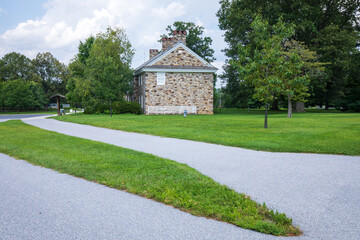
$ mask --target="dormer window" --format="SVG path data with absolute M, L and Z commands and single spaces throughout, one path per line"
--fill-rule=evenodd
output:
M 157 72 L 157 85 L 165 85 L 165 72 Z

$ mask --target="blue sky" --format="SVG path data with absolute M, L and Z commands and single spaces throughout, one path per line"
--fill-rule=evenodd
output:
M 223 32 L 218 28 L 218 20 L 215 14 L 219 8 L 218 0 L 130 0 L 30 0 L 0 0 L 0 57 L 12 51 L 19 52 L 31 58 L 35 57 L 38 52 L 50 52 L 58 59 L 66 64 L 76 55 L 78 43 L 91 35 L 105 30 L 107 26 L 116 26 L 124 28 L 136 52 L 132 64 L 134 68 L 148 58 L 148 49 L 153 48 L 162 48 L 157 41 L 160 35 L 164 33 L 166 26 L 176 21 L 192 21 L 205 27 L 205 36 L 210 36 L 213 40 L 216 60 L 213 64 L 220 69 L 224 63 L 225 57 L 221 50 L 227 47 L 222 36 Z
M 44 15 L 46 10 L 42 5 L 45 2 L 42 0 L 34 0 L 28 1 L 20 0 L 6 0 L 8 1 L 0 0 L 0 7 L 3 11 L 0 11 L 0 33 L 1 33 L 8 29 L 15 28 L 19 22 L 23 22 L 29 19 L 35 19 L 40 17 Z

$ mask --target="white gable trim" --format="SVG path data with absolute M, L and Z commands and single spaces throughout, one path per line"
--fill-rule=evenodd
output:
M 199 60 L 205 64 L 206 66 L 216 68 L 213 66 L 197 54 L 189 48 L 184 44 L 182 42 L 178 42 L 178 43 L 174 45 L 171 49 L 167 50 L 161 57 L 154 59 L 147 64 L 145 65 L 150 66 L 157 62 L 161 60 L 171 53 L 175 50 L 179 48 L 179 47 L 183 47 L 183 48 L 194 56 Z
M 216 73 L 217 70 L 215 69 L 176 69 L 158 68 L 144 68 L 146 69 L 142 69 L 134 73 L 137 74 L 135 75 L 145 72 L 167 72 L 184 73 Z

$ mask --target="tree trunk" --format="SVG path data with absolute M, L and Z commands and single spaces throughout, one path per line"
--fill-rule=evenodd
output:
M 274 97 L 273 100 L 271 107 L 271 109 L 269 110 L 275 111 L 279 111 L 280 110 L 279 107 L 279 100 L 278 99 Z
M 304 105 L 304 103 L 302 102 L 296 102 L 295 105 L 295 112 L 305 112 Z
M 267 118 L 268 116 L 268 105 L 266 102 L 265 107 L 265 117 L 264 128 L 268 128 Z
M 60 115 L 60 97 L 57 97 L 57 113 L 59 117 Z
M 112 118 L 112 110 L 111 99 L 110 102 L 110 115 Z
M 292 117 L 292 102 L 290 96 L 288 96 L 288 113 L 287 117 L 289 118 Z
M 325 106 L 325 110 L 329 110 L 329 102 L 326 100 Z

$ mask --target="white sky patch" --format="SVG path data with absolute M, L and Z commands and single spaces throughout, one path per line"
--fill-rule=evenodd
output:
M 66 64 L 75 56 L 80 40 L 84 40 L 91 35 L 105 31 L 108 26 L 117 26 L 125 29 L 131 43 L 136 52 L 133 62 L 132 67 L 136 67 L 148 58 L 150 48 L 161 49 L 161 45 L 158 41 L 160 35 L 166 33 L 165 28 L 175 21 L 190 21 L 205 27 L 204 35 L 213 38 L 213 46 L 217 63 L 213 63 L 221 70 L 219 64 L 225 60 L 221 50 L 226 46 L 223 40 L 221 32 L 218 27 L 217 17 L 215 15 L 220 5 L 215 1 L 199 0 L 195 1 L 191 0 L 176 1 L 172 0 L 105 0 L 101 1 L 95 0 L 84 0 L 80 1 L 68 0 L 52 0 L 42 4 L 46 9 L 45 15 L 22 22 L 15 27 L 0 33 L 0 56 L 13 51 L 22 53 L 31 58 L 39 52 L 50 52 L 58 59 Z
M 195 24 L 199 26 L 203 26 L 204 28 L 204 25 L 198 17 L 196 17 L 196 21 Z

